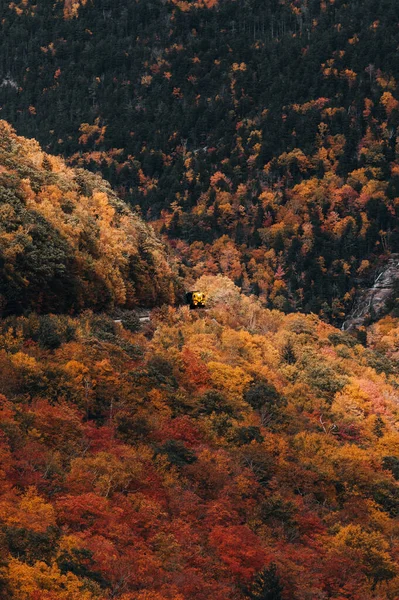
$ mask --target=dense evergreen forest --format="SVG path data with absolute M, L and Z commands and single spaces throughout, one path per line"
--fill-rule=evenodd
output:
M 141 208 L 143 215 L 171 240 L 187 277 L 221 272 L 248 291 L 258 294 L 267 306 L 282 309 L 312 311 L 339 323 L 352 304 L 356 288 L 370 277 L 374 266 L 398 246 L 397 201 L 399 181 L 397 134 L 399 114 L 397 97 L 399 4 L 395 1 L 291 0 L 160 0 L 69 2 L 42 0 L 36 4 L 30 0 L 3 7 L 0 47 L 0 114 L 17 128 L 19 134 L 37 138 L 46 150 L 62 154 L 73 164 L 100 171 L 128 203 Z

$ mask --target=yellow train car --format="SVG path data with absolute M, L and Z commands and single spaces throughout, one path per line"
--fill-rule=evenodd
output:
M 205 308 L 206 308 L 206 306 L 207 298 L 205 293 L 200 291 L 194 291 L 186 293 L 186 301 L 188 305 L 189 303 L 190 309 Z

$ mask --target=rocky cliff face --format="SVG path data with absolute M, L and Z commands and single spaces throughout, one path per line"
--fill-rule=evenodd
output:
M 399 280 L 399 254 L 393 254 L 384 267 L 377 272 L 373 286 L 360 293 L 356 302 L 353 310 L 343 324 L 342 329 L 347 331 L 355 329 L 362 326 L 369 317 L 376 318 L 382 315 L 387 303 L 393 292 L 395 282 Z

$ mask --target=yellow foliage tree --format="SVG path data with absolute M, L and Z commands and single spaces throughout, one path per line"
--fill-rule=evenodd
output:
M 40 600 L 93 600 L 95 598 L 91 592 L 84 589 L 84 585 L 74 574 L 70 573 L 63 575 L 57 565 L 53 564 L 49 566 L 45 563 L 40 561 L 31 566 L 16 559 L 11 559 L 7 567 L 8 583 L 12 596 L 13 600 L 32 600 L 32 598 Z

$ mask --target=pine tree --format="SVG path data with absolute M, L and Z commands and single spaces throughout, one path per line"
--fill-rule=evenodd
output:
M 46 154 L 43 158 L 42 163 L 42 168 L 46 171 L 52 171 L 52 165 L 50 160 L 48 156 Z
M 276 566 L 273 562 L 269 567 L 264 569 L 256 575 L 250 592 L 248 598 L 252 600 L 281 600 L 282 596 L 281 595 L 283 589 L 280 583 L 278 575 L 276 573 Z
M 383 420 L 380 415 L 378 415 L 375 422 L 374 426 L 373 431 L 377 438 L 379 438 L 383 437 L 385 428 L 386 428 L 385 424 Z

